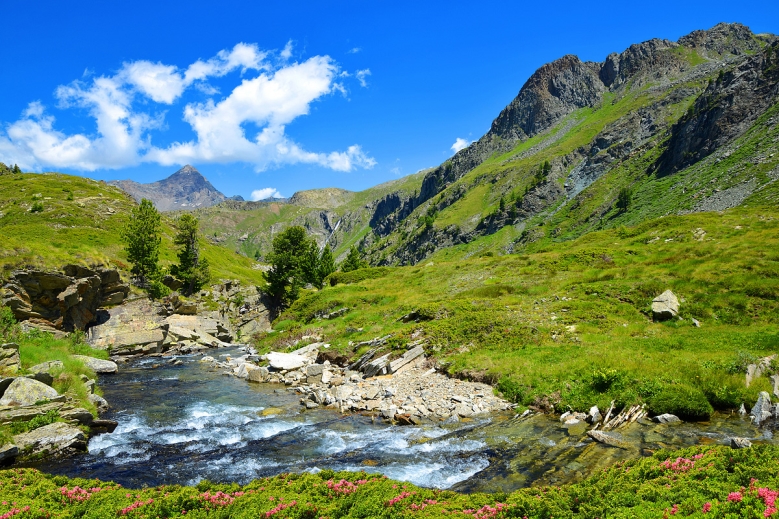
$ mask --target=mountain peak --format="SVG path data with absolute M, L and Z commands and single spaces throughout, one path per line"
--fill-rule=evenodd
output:
M 128 180 L 110 182 L 110 184 L 118 186 L 139 201 L 143 198 L 151 200 L 159 211 L 186 210 L 212 206 L 226 200 L 226 196 L 219 191 L 194 167 L 188 164 L 183 167 L 165 179 L 147 184 L 143 184 Z

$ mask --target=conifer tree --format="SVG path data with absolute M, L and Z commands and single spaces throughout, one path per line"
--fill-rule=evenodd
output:
M 208 261 L 200 256 L 198 219 L 189 214 L 184 214 L 177 219 L 178 232 L 173 242 L 179 246 L 178 258 L 179 263 L 171 266 L 171 274 L 184 284 L 186 294 L 190 295 L 198 290 L 210 280 L 210 272 Z
M 318 287 L 320 288 L 324 285 L 324 280 L 331 274 L 336 271 L 335 259 L 328 243 L 326 244 L 319 259 L 318 271 L 319 281 Z
M 273 251 L 267 256 L 272 268 L 264 274 L 267 284 L 266 291 L 276 307 L 282 309 L 288 307 L 299 295 L 300 288 L 306 282 L 303 270 L 303 263 L 310 260 L 311 245 L 304 228 L 299 226 L 295 226 L 287 229 L 275 237 L 273 241 Z
M 148 287 L 150 281 L 158 275 L 158 263 L 161 238 L 161 220 L 160 215 L 149 199 L 142 199 L 141 203 L 131 211 L 130 219 L 121 232 L 121 238 L 124 243 L 128 261 L 132 264 L 131 272 L 134 284 L 141 287 Z
M 364 268 L 367 266 L 367 262 L 363 261 L 360 257 L 359 251 L 353 246 L 352 246 L 346 259 L 341 263 L 340 268 L 341 272 L 348 272 L 362 268 Z

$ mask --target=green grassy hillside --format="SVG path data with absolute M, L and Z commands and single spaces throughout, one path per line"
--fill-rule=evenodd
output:
M 85 178 L 55 173 L 5 175 L 0 176 L 0 266 L 4 274 L 17 267 L 57 269 L 68 263 L 112 265 L 123 270 L 129 269 L 120 239 L 120 232 L 136 202 L 122 191 L 105 183 Z M 210 263 L 214 279 L 226 278 L 237 279 L 250 284 L 263 284 L 260 271 L 253 269 L 254 262 L 229 250 L 209 244 L 204 244 L 204 254 Z M 176 260 L 175 249 L 172 240 L 175 233 L 172 218 L 163 214 L 163 236 L 161 261 L 163 268 Z
M 265 349 L 278 349 L 314 329 L 348 357 L 363 353 L 351 344 L 393 333 L 385 349 L 401 354 L 410 341 L 426 339 L 426 349 L 448 372 L 494 382 L 505 395 L 524 405 L 585 410 L 595 404 L 604 407 L 614 398 L 619 406 L 646 401 L 654 411 L 668 410 L 668 401 L 698 401 L 698 409 L 674 409 L 691 417 L 707 416 L 711 408 L 730 409 L 753 402 L 758 391 L 771 389 L 766 377 L 745 388 L 746 365 L 779 349 L 779 219 L 774 208 L 741 208 L 719 213 L 699 213 L 655 219 L 636 226 L 593 232 L 570 242 L 533 242 L 524 254 L 463 258 L 465 246 L 448 248 L 431 261 L 411 267 L 370 268 L 332 277 L 338 285 L 306 294 L 276 321 L 276 331 L 257 341 Z M 658 324 L 651 320 L 651 299 L 670 288 L 681 300 L 681 319 Z M 344 306 L 350 309 L 343 317 L 324 321 L 317 316 Z

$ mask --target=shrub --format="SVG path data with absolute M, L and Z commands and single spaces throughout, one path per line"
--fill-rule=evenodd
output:
M 698 389 L 680 385 L 667 387 L 654 396 L 649 401 L 649 407 L 651 411 L 656 414 L 663 414 L 668 413 L 676 415 L 682 418 L 694 420 L 701 420 L 708 419 L 714 411 L 713 408 L 702 391 Z

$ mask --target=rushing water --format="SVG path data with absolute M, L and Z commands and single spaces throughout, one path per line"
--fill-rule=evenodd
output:
M 416 427 L 391 426 L 362 415 L 343 415 L 331 409 L 302 410 L 298 395 L 278 385 L 254 384 L 225 375 L 192 357 L 178 357 L 183 363 L 174 366 L 169 359 L 144 359 L 122 367 L 117 375 L 101 377 L 100 384 L 113 410 L 104 417 L 120 422 L 115 432 L 91 438 L 88 454 L 64 460 L 33 465 L 47 472 L 116 481 L 128 487 L 155 486 L 161 484 L 194 484 L 203 479 L 244 483 L 253 479 L 289 471 L 364 470 L 425 486 L 470 491 L 508 491 L 535 483 L 559 483 L 576 480 L 615 461 L 649 454 L 660 448 L 674 448 L 701 443 L 726 443 L 731 435 L 772 442 L 746 420 L 720 416 L 705 424 L 659 425 L 632 425 L 619 432 L 635 448 L 623 449 L 592 443 L 581 428 L 566 429 L 557 421 L 541 415 L 520 420 L 509 413 L 454 423 Z M 220 354 L 236 353 L 219 349 Z

